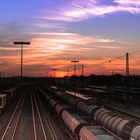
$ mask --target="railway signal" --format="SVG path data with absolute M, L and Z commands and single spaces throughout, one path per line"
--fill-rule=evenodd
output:
M 21 68 L 20 81 L 22 84 L 23 76 L 23 45 L 30 45 L 30 42 L 16 41 L 18 42 L 13 42 L 14 45 L 21 45 Z

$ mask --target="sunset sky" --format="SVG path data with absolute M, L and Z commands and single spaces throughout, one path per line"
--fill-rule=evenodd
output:
M 79 64 L 77 64 L 77 73 L 81 74 L 81 65 L 84 64 L 85 68 L 85 74 L 88 75 L 92 73 L 95 74 L 111 74 L 113 72 L 125 74 L 125 57 L 118 58 L 110 63 L 108 61 L 117 57 L 124 56 L 126 52 L 131 53 L 138 51 L 137 53 L 130 55 L 130 74 L 140 74 L 140 4 L 140 0 L 1 0 L 0 3 L 0 71 L 5 73 L 8 76 L 20 75 L 20 46 L 12 44 L 15 41 L 30 41 L 32 45 L 24 47 L 24 75 L 31 76 L 46 76 L 52 74 L 52 69 L 57 68 L 57 75 L 63 76 L 66 75 L 67 68 L 69 68 L 70 74 L 73 74 L 73 64 L 69 61 L 74 60 L 79 60 Z

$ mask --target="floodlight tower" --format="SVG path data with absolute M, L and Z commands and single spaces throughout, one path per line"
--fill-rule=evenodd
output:
M 17 45 L 21 45 L 21 68 L 20 81 L 22 84 L 23 76 L 23 45 L 30 45 L 30 42 L 25 42 L 21 41 L 19 42 L 14 42 L 13 44 Z

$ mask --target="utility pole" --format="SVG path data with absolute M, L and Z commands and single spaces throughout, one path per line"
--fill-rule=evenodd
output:
M 127 78 L 130 74 L 129 60 L 130 55 L 140 52 L 140 50 L 136 50 L 138 51 L 135 51 L 131 53 L 126 53 L 125 55 L 118 57 L 117 57 L 113 59 L 108 61 L 110 63 L 115 60 L 117 59 L 124 58 L 125 56 L 126 60 L 125 59 L 126 63 L 125 66 L 126 64 L 125 73 Z
M 55 73 L 57 69 L 52 69 L 54 72 L 54 79 L 56 75 Z
M 67 77 L 69 77 L 69 68 L 67 68 Z
M 2 77 L 2 72 L 0 72 L 0 84 L 2 80 L 1 81 Z
M 129 55 L 130 54 L 126 53 L 126 77 L 130 76 L 129 75 Z
M 84 65 L 82 63 L 82 76 L 84 76 Z
M 20 81 L 22 84 L 23 78 L 23 45 L 30 45 L 30 42 L 25 42 L 22 41 L 18 42 L 14 42 L 15 45 L 21 45 L 21 68 Z
M 56 84 L 56 78 L 55 80 L 56 74 L 55 72 L 58 70 L 54 68 L 55 69 L 52 69 L 54 73 L 53 79 L 53 83 Z
M 70 62 L 74 63 L 74 76 L 76 76 L 76 63 L 80 62 L 76 60 L 74 60 Z

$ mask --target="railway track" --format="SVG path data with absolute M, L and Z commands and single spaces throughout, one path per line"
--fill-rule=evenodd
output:
M 51 122 L 50 117 L 49 115 L 48 117 L 48 113 L 45 108 L 41 101 L 41 100 L 37 93 L 36 94 L 35 92 L 31 94 L 31 98 L 32 110 L 33 121 L 34 135 L 34 140 L 58 140 L 58 138 L 54 128 Z
M 35 97 L 34 96 L 33 92 L 31 95 L 32 112 L 33 121 L 34 135 L 34 140 L 40 140 L 38 139 L 44 140 L 48 140 L 47 137 L 43 123 L 43 121 L 41 117 L 38 105 Z
M 47 133 L 49 130 L 50 135 L 52 140 L 58 140 L 58 138 L 54 127 L 50 119 L 49 113 L 45 108 L 43 104 L 42 104 L 40 99 L 38 95 L 37 96 L 36 100 L 37 98 L 38 100 L 38 104 L 40 108 L 41 112 L 41 116 L 44 116 L 44 118 L 43 118 L 48 130 Z
M 30 87 L 26 89 L 23 89 L 21 98 L 19 100 L 12 114 L 8 119 L 8 121 L 4 129 L 5 129 L 0 136 L 0 140 L 64 140 L 66 136 L 63 133 L 57 125 L 57 124 L 52 117 L 52 115 L 46 107 L 45 103 L 42 102 L 42 98 L 41 97 L 37 91 L 35 87 Z
M 18 128 L 17 126 L 18 126 L 19 121 L 21 114 L 21 110 L 25 100 L 25 95 L 22 96 L 24 97 L 21 97 L 18 103 L 15 108 L 13 113 L 9 121 L 3 134 L 1 140 L 14 140 L 15 139 L 15 135 Z

